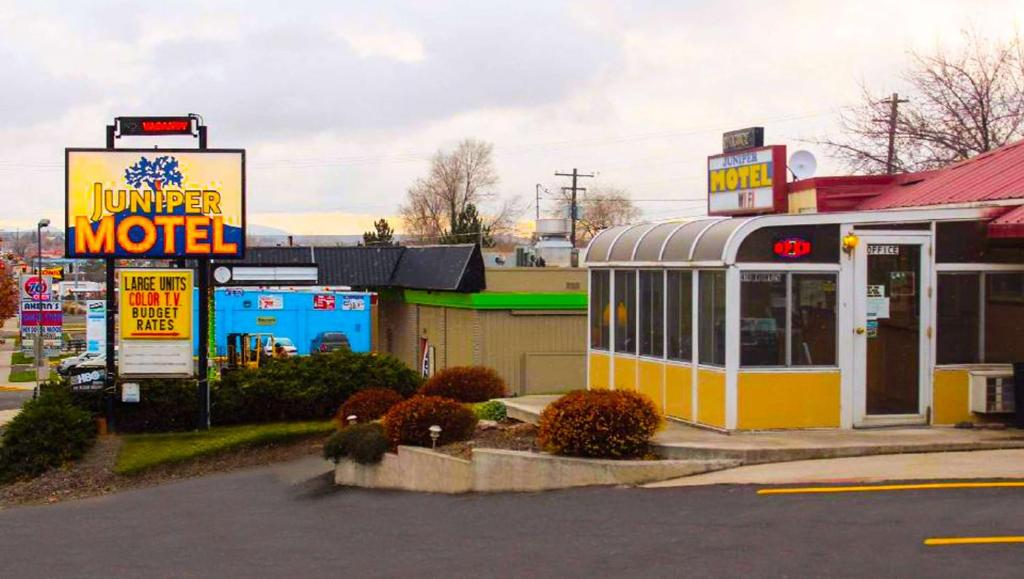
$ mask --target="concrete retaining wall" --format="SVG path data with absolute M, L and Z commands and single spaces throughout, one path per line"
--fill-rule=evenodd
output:
M 456 493 L 468 492 L 473 489 L 473 471 L 471 462 L 422 448 L 407 446 L 399 446 L 397 454 L 386 453 L 381 463 L 374 465 L 363 465 L 346 459 L 339 462 L 335 472 L 335 482 L 340 485 L 370 488 L 397 489 L 429 492 Z
M 339 463 L 334 477 L 338 485 L 447 493 L 511 491 L 515 492 L 547 490 L 584 486 L 630 484 L 643 484 L 736 466 L 739 461 L 705 460 L 623 461 L 574 458 L 534 453 L 492 449 L 474 449 L 472 462 L 417 447 L 399 446 L 397 454 L 387 453 L 380 464 L 365 466 L 345 459 Z

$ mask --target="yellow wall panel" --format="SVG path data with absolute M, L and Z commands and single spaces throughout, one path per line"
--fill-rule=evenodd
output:
M 588 389 L 608 389 L 610 384 L 610 356 L 607 354 L 592 352 L 589 355 Z
M 663 395 L 663 363 L 649 360 L 638 360 L 638 375 L 639 373 L 638 391 L 650 398 L 657 408 L 660 414 L 664 414 Z
M 698 380 L 697 389 L 698 394 L 697 411 L 697 422 L 720 428 L 726 428 L 725 381 L 725 372 L 698 368 Z
M 835 427 L 840 427 L 841 399 L 840 374 L 836 372 L 810 373 L 762 373 L 741 371 L 738 377 L 737 429 L 769 429 Z
M 933 424 L 953 424 L 963 421 L 974 421 L 975 417 L 969 409 L 970 381 L 968 370 L 935 370 L 933 384 Z
M 666 407 L 664 412 L 669 416 L 685 420 L 693 420 L 692 395 L 692 368 L 688 366 L 679 366 L 668 364 L 665 370 L 665 389 Z
M 616 356 L 614 362 L 614 386 L 616 390 L 625 390 L 636 391 L 636 359 L 618 356 Z

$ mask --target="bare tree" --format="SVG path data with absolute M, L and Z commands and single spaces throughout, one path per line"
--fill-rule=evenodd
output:
M 964 49 L 954 52 L 940 46 L 933 54 L 911 53 L 911 65 L 901 76 L 911 90 L 906 103 L 899 105 L 895 117 L 893 169 L 898 172 L 933 169 L 989 151 L 1024 136 L 1024 56 L 1019 36 L 1004 42 L 990 42 L 969 31 L 964 31 Z M 840 139 L 819 141 L 857 173 L 886 173 L 890 134 L 891 100 L 881 100 L 873 90 L 862 85 L 862 105 L 840 115 L 840 125 L 844 134 Z
M 629 223 L 640 218 L 641 212 L 633 202 L 626 190 L 612 186 L 595 186 L 590 188 L 578 197 L 577 242 L 583 244 L 589 242 L 597 233 L 609 227 Z M 571 192 L 563 189 L 561 198 L 559 202 L 559 210 L 561 215 L 568 216 L 571 202 Z
M 471 139 L 464 139 L 452 152 L 438 151 L 432 159 L 429 174 L 419 179 L 408 189 L 406 203 L 399 208 L 406 234 L 434 240 L 440 239 L 446 232 L 450 232 L 468 205 L 480 208 L 486 226 L 491 232 L 498 233 L 512 228 L 521 208 L 515 200 L 499 200 L 495 188 L 499 180 L 493 162 L 493 144 Z

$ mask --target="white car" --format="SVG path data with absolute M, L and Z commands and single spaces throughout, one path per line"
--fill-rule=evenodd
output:
M 285 337 L 274 336 L 272 340 L 266 340 L 264 347 L 264 352 L 266 356 L 273 357 L 278 346 L 282 347 L 285 357 L 297 356 L 297 348 L 289 338 Z
M 103 358 L 105 354 L 98 352 L 87 352 L 61 360 L 58 364 L 57 369 L 58 373 L 64 375 L 73 368 L 85 362 L 99 358 Z

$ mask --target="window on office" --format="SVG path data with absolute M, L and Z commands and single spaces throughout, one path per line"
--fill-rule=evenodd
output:
M 615 351 L 623 353 L 636 354 L 636 270 L 616 270 L 614 280 L 615 306 L 614 310 L 615 320 Z
M 611 309 L 610 290 L 610 270 L 592 270 L 590 276 L 590 327 L 591 349 L 608 350 L 610 346 L 610 313 Z
M 691 271 L 670 270 L 666 272 L 667 278 L 666 314 L 667 324 L 666 330 L 667 336 L 667 357 L 671 359 L 689 362 L 692 358 L 692 282 L 693 276 Z
M 640 301 L 639 343 L 640 355 L 656 357 L 662 357 L 664 353 L 663 317 L 664 313 L 664 276 L 663 271 L 648 271 L 640 270 L 639 275 L 639 287 Z
M 836 364 L 837 336 L 837 280 L 835 274 L 791 274 L 790 324 L 791 338 L 790 360 L 792 366 L 832 366 Z
M 833 366 L 836 362 L 837 335 L 836 292 L 836 274 L 802 274 L 779 272 L 741 272 L 740 364 L 744 366 Z
M 938 275 L 937 300 L 936 349 L 937 363 L 942 364 L 963 364 L 979 362 L 980 310 L 980 273 L 942 273 Z
M 1021 330 L 1024 326 L 1024 273 L 985 273 L 984 347 L 984 363 L 1001 363 L 1024 362 L 1024 340 L 1020 340 Z
M 723 366 L 725 362 L 725 313 L 726 309 L 725 300 L 726 293 L 725 282 L 725 272 L 720 270 L 699 271 L 698 282 L 698 337 L 699 341 L 698 354 L 699 363 L 703 364 Z
M 741 272 L 740 311 L 740 361 L 742 366 L 767 366 L 786 365 L 786 322 L 787 300 L 787 278 L 785 272 Z

